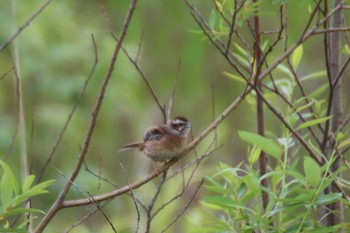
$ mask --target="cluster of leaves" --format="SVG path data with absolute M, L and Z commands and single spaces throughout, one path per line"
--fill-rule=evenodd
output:
M 334 157 L 330 160 L 326 162 L 324 166 L 320 167 L 314 160 L 307 156 L 302 159 L 296 159 L 289 165 L 286 151 L 285 156 L 279 160 L 275 168 L 261 177 L 259 173 L 253 166 L 257 159 L 262 149 L 272 157 L 270 158 L 276 158 L 276 152 L 279 150 L 276 143 L 260 136 L 249 133 L 250 137 L 257 140 L 249 154 L 249 166 L 243 167 L 242 163 L 235 167 L 231 167 L 225 164 L 220 164 L 219 168 L 219 172 L 212 177 L 207 177 L 208 183 L 204 186 L 214 194 L 205 197 L 202 203 L 205 207 L 215 210 L 215 216 L 209 215 L 209 219 L 205 227 L 198 228 L 195 232 L 303 232 L 336 232 L 341 228 L 346 231 L 350 231 L 350 226 L 346 223 L 328 227 L 321 224 L 324 216 L 326 205 L 337 201 L 341 201 L 349 205 L 349 202 L 342 198 L 342 193 L 334 193 L 324 194 L 324 189 L 328 187 L 337 176 L 341 169 L 329 176 L 327 173 L 331 165 L 334 161 Z M 269 202 L 265 211 L 261 200 L 262 196 L 262 192 L 267 192 L 269 196 Z M 262 179 L 269 179 L 270 186 L 266 188 L 260 185 Z M 240 135 L 244 140 L 247 135 L 246 132 L 241 132 Z M 303 171 L 299 168 L 302 163 Z M 285 148 L 289 147 L 286 143 Z
M 27 232 L 25 229 L 26 226 L 33 217 L 30 213 L 45 213 L 39 209 L 31 208 L 26 208 L 25 205 L 29 199 L 35 196 L 49 192 L 45 189 L 49 186 L 55 182 L 53 180 L 49 180 L 38 184 L 33 186 L 33 183 L 35 179 L 35 175 L 31 175 L 26 178 L 21 187 L 20 188 L 19 183 L 10 167 L 3 161 L 0 160 L 0 164 L 2 168 L 3 172 L 1 179 L 0 186 L 0 224 L 1 222 L 0 232 Z M 30 216 L 30 218 L 26 217 L 19 221 L 18 220 L 20 216 Z M 10 222 L 11 218 L 13 220 L 11 224 Z
M 243 131 L 238 132 L 239 137 L 251 146 L 248 156 L 248 166 L 242 163 L 235 167 L 231 167 L 225 164 L 220 164 L 218 173 L 213 176 L 207 178 L 208 183 L 205 187 L 213 193 L 203 199 L 202 203 L 205 207 L 215 210 L 215 216 L 208 214 L 210 223 L 203 227 L 197 228 L 194 232 L 314 232 L 337 232 L 340 228 L 346 231 L 350 231 L 350 225 L 346 222 L 333 226 L 324 226 L 322 221 L 326 216 L 327 205 L 339 201 L 349 205 L 348 201 L 342 198 L 342 193 L 333 193 L 325 194 L 325 189 L 330 186 L 335 179 L 339 179 L 339 174 L 346 169 L 345 165 L 330 175 L 330 168 L 335 160 L 335 150 L 328 160 L 314 144 L 314 141 L 305 130 L 311 126 L 314 130 L 320 124 L 330 120 L 332 116 L 326 116 L 326 111 L 324 106 L 325 100 L 318 99 L 327 89 L 327 83 L 317 88 L 306 97 L 302 97 L 294 101 L 292 106 L 285 108 L 286 121 L 307 139 L 313 150 L 326 162 L 321 166 L 311 157 L 303 151 L 301 147 L 286 128 L 282 126 L 283 137 L 279 137 L 270 133 L 273 139 L 261 136 L 251 132 Z M 293 97 L 297 84 L 294 76 L 291 72 L 289 67 L 282 64 L 278 66 L 277 71 L 285 75 L 279 75 L 279 79 L 266 84 L 271 86 L 276 85 L 281 90 L 288 101 L 293 101 Z M 275 166 L 270 168 L 266 174 L 261 176 L 255 167 L 262 150 L 266 153 Z M 291 57 L 291 65 L 295 70 L 301 62 L 304 47 L 300 46 Z M 324 71 L 318 71 L 300 78 L 301 83 L 326 76 Z M 339 149 L 345 147 L 350 141 L 344 134 L 340 133 L 335 140 Z M 253 91 L 247 98 L 247 102 L 255 109 L 256 105 L 256 95 Z M 266 192 L 270 198 L 266 209 L 264 209 L 262 199 L 262 192 Z M 242 78 L 230 73 L 224 73 L 235 81 L 243 82 Z M 265 96 L 272 102 L 276 103 L 275 93 L 269 93 Z M 268 179 L 269 187 L 260 186 L 262 179 Z M 349 182 L 341 180 L 343 187 L 350 188 Z M 306 110 L 313 107 L 312 113 Z
M 332 226 L 325 226 L 324 220 L 329 213 L 327 205 L 337 202 L 342 202 L 349 206 L 349 201 L 343 198 L 342 193 L 338 192 L 329 193 L 324 191 L 330 187 L 335 179 L 346 189 L 350 188 L 350 183 L 340 178 L 341 172 L 348 169 L 345 164 L 337 170 L 330 172 L 337 156 L 335 151 L 327 158 L 316 145 L 316 139 L 306 130 L 311 128 L 322 136 L 321 124 L 328 121 L 333 117 L 327 115 L 326 99 L 322 99 L 329 88 L 329 83 L 321 80 L 327 76 L 327 72 L 322 70 L 304 75 L 296 74 L 303 57 L 303 44 L 299 46 L 288 58 L 288 62 L 279 64 L 271 74 L 270 79 L 264 80 L 264 95 L 269 102 L 283 114 L 278 117 L 283 117 L 294 130 L 311 146 L 313 151 L 324 161 L 322 166 L 309 155 L 292 135 L 290 131 L 281 123 L 279 130 L 283 136 L 268 132 L 269 138 L 245 131 L 239 131 L 238 136 L 251 146 L 247 156 L 248 164 L 241 163 L 234 167 L 224 164 L 219 164 L 219 172 L 212 177 L 207 177 L 207 183 L 205 187 L 212 193 L 203 199 L 202 204 L 208 209 L 212 209 L 214 213 L 207 214 L 204 226 L 196 228 L 193 232 L 338 232 L 340 229 L 345 232 L 350 232 L 350 224 L 345 222 Z M 212 13 L 208 20 L 210 26 L 214 34 L 219 37 L 226 37 L 228 29 L 223 27 L 222 16 L 228 14 L 232 18 L 232 12 L 226 11 L 233 8 L 225 7 L 226 1 L 216 1 L 216 13 Z M 256 64 L 251 62 L 252 54 L 233 41 L 232 49 L 239 62 L 252 72 L 254 77 L 256 70 Z M 268 172 L 261 176 L 256 164 L 262 151 L 267 154 L 270 162 Z M 251 11 L 240 11 L 246 18 L 237 15 L 237 27 L 243 21 L 254 16 L 255 5 L 247 5 L 250 0 L 241 6 Z M 349 145 L 350 139 L 344 134 L 340 132 L 335 138 L 337 149 L 341 149 Z M 301 96 L 297 96 L 302 88 L 315 80 L 318 81 L 318 87 Z M 249 105 L 256 111 L 256 94 L 253 90 L 246 98 Z M 248 83 L 242 77 L 233 73 L 223 72 L 226 76 L 239 83 Z M 265 191 L 269 197 L 266 209 L 263 205 L 262 195 Z M 263 41 L 261 47 L 262 52 L 266 54 L 269 41 Z M 268 187 L 261 186 L 261 180 L 268 180 Z M 282 4 L 288 1 L 274 1 Z M 279 102 L 281 98 L 284 100 L 283 105 Z

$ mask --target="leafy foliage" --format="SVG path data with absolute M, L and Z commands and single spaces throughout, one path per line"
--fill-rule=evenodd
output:
M 13 172 L 9 166 L 5 162 L 0 160 L 0 164 L 2 168 L 3 172 L 1 179 L 0 186 L 0 222 L 3 222 L 2 227 L 0 227 L 0 232 L 26 232 L 25 227 L 30 219 L 25 219 L 21 222 L 17 223 L 16 226 L 11 226 L 10 222 L 11 218 L 15 216 L 26 215 L 30 213 L 39 213 L 43 214 L 44 212 L 38 209 L 32 208 L 25 208 L 23 207 L 29 199 L 35 196 L 48 193 L 46 188 L 54 183 L 54 181 L 50 180 L 34 185 L 35 176 L 31 175 L 26 178 L 21 188 Z
M 289 166 L 279 166 L 267 173 L 262 177 L 259 176 L 258 171 L 251 166 L 244 168 L 240 165 L 233 167 L 220 163 L 219 170 L 213 177 L 207 177 L 207 184 L 204 186 L 213 194 L 203 198 L 202 203 L 206 208 L 214 210 L 217 217 L 209 217 L 206 220 L 207 227 L 203 227 L 194 232 L 213 232 L 213 228 L 217 232 L 250 232 L 254 231 L 267 232 L 333 232 L 340 228 L 345 227 L 350 231 L 350 226 L 345 226 L 345 224 L 329 227 L 323 226 L 320 220 L 324 217 L 315 218 L 326 205 L 343 199 L 342 194 L 338 193 L 323 194 L 323 190 L 332 182 L 335 176 L 319 176 L 322 172 L 326 172 L 332 162 L 327 163 L 326 167 L 320 168 L 310 157 L 305 157 L 303 164 L 304 166 L 304 174 L 299 171 L 297 162 Z M 261 200 L 262 191 L 268 192 L 270 200 L 266 211 L 264 211 Z M 266 189 L 259 184 L 262 179 L 270 179 L 271 183 L 270 187 Z

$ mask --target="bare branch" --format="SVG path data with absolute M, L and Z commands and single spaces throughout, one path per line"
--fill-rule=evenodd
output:
M 74 181 L 78 174 L 80 170 L 88 150 L 90 143 L 95 127 L 97 119 L 102 103 L 103 98 L 109 81 L 113 72 L 116 61 L 123 41 L 126 35 L 127 30 L 132 17 L 134 11 L 136 7 L 137 0 L 132 0 L 122 29 L 119 38 L 117 42 L 106 74 L 103 81 L 99 95 L 94 108 L 86 136 L 84 142 L 83 147 L 78 157 L 78 160 L 76 165 L 70 176 L 69 180 Z M 38 233 L 42 232 L 47 225 L 54 216 L 62 206 L 64 200 L 67 194 L 71 187 L 71 182 L 66 182 L 58 197 L 51 207 L 40 222 L 34 232 Z
M 156 103 L 159 109 L 163 115 L 164 123 L 167 120 L 166 115 L 165 107 L 163 107 L 158 98 L 149 80 L 150 79 L 147 79 L 145 75 L 141 69 L 138 64 L 138 60 L 141 48 L 144 33 L 142 32 L 140 40 L 138 45 L 138 49 L 137 54 L 135 59 L 132 58 L 129 54 L 127 50 L 122 46 L 121 48 L 126 56 L 127 56 L 129 60 L 134 66 L 142 78 Z M 104 5 L 100 1 L 100 7 L 105 19 L 106 24 L 113 38 L 117 41 L 118 41 L 118 39 L 113 32 L 111 27 L 109 18 L 105 9 Z
M 187 204 L 176 216 L 168 225 L 165 229 L 160 232 L 162 233 L 166 231 L 166 230 L 178 220 L 189 207 L 192 203 L 199 190 L 202 185 L 204 181 L 204 180 L 203 178 L 197 187 L 189 202 Z
M 92 195 L 88 192 L 83 191 L 78 185 L 74 184 L 74 182 L 73 181 L 68 179 L 68 177 L 64 175 L 64 173 L 57 168 L 55 168 L 67 181 L 68 182 L 73 186 L 86 197 L 91 199 L 91 203 L 93 203 L 102 214 L 111 226 L 111 227 L 115 233 L 117 233 L 117 232 L 114 226 L 107 215 L 106 214 L 101 208 L 100 203 L 96 202 L 93 198 Z
M 96 212 L 100 210 L 99 208 L 96 208 L 83 217 L 78 221 L 76 223 L 72 224 L 70 228 L 65 231 L 65 233 L 69 233 L 70 232 L 76 227 L 80 225 L 84 222 L 90 217 L 96 213 Z M 100 206 L 101 208 L 110 203 L 111 200 L 112 202 L 112 199 L 111 199 L 107 201 Z
M 137 226 L 135 232 L 136 233 L 138 232 L 140 224 L 140 214 L 139 209 L 137 203 L 137 199 L 135 197 L 134 193 L 132 189 L 130 189 L 130 196 L 132 197 L 135 207 L 137 214 Z M 120 168 L 121 166 L 124 175 L 126 179 L 129 186 L 130 186 L 130 182 L 129 177 L 128 177 L 122 164 L 121 162 L 120 164 Z
M 176 161 L 181 159 L 199 143 L 227 117 L 230 113 L 236 109 L 246 96 L 252 89 L 248 88 L 243 91 L 210 125 L 199 135 L 191 142 L 177 158 L 168 162 L 154 172 L 143 179 L 132 184 L 110 192 L 100 195 L 95 196 L 94 198 L 96 201 L 100 201 L 107 200 L 114 197 L 119 196 L 130 191 L 131 187 L 134 190 L 140 187 L 156 177 L 163 172 L 171 167 Z M 90 200 L 86 198 L 81 199 L 65 201 L 62 204 L 62 208 L 65 208 L 90 204 L 91 204 Z
M 333 28 L 321 29 L 315 30 L 314 34 L 316 35 L 317 34 L 321 34 L 333 32 L 343 32 L 350 31 L 350 27 L 342 27 L 338 28 Z
M 94 54 L 95 56 L 94 63 L 90 72 L 86 80 L 85 81 L 83 86 L 73 106 L 71 111 L 68 116 L 62 129 L 55 143 L 52 148 L 50 153 L 47 158 L 45 163 L 41 169 L 38 175 L 37 183 L 39 183 L 43 177 L 44 174 L 56 151 L 63 137 L 68 126 L 75 111 L 79 104 L 81 99 L 84 94 L 88 84 L 91 79 L 96 67 L 98 63 L 98 51 L 96 43 L 93 35 L 91 35 L 92 40 L 93 44 Z
M 171 117 L 171 113 L 173 100 L 177 86 L 178 81 L 179 77 L 179 75 L 181 67 L 181 62 L 182 64 L 181 57 L 180 59 L 178 65 L 175 81 L 171 95 L 169 98 L 169 100 L 167 108 L 166 117 L 166 121 L 165 123 L 169 122 Z
M 9 70 L 4 73 L 0 78 L 0 80 L 4 79 L 11 71 L 15 69 L 15 68 L 13 65 Z
M 27 26 L 29 26 L 32 21 L 48 6 L 51 1 L 52 0 L 46 0 L 37 10 L 37 11 L 32 14 L 24 23 L 21 27 L 19 27 L 17 31 L 4 42 L 0 45 L 0 51 L 1 51 L 11 43 Z

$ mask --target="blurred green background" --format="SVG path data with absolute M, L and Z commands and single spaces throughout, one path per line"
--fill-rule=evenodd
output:
M 31 159 L 32 173 L 37 175 L 45 162 L 92 67 L 95 57 L 91 37 L 93 33 L 97 45 L 99 61 L 95 72 L 60 145 L 43 179 L 56 179 L 56 184 L 50 188 L 50 193 L 34 200 L 34 205 L 46 211 L 66 181 L 56 168 L 68 176 L 75 164 L 91 117 L 91 113 L 114 48 L 115 42 L 110 34 L 98 1 L 51 1 L 53 2 L 16 38 L 19 54 L 19 67 L 23 93 L 28 151 Z M 193 136 L 197 135 L 211 123 L 213 117 L 212 92 L 215 100 L 215 116 L 219 115 L 244 88 L 242 84 L 226 77 L 222 71 L 234 72 L 198 29 L 184 1 L 165 1 L 147 0 L 139 1 L 123 46 L 128 50 L 132 57 L 136 56 L 140 39 L 143 32 L 143 38 L 139 61 L 139 65 L 150 82 L 162 104 L 167 104 L 178 71 L 179 79 L 171 115 L 186 115 L 193 123 Z M 150 126 L 162 122 L 162 116 L 139 74 L 124 54 L 120 52 L 114 72 L 109 84 L 86 161 L 88 168 L 120 186 L 126 185 L 127 181 L 119 164 L 122 163 L 131 182 L 141 179 L 153 169 L 150 160 L 137 151 L 117 152 L 124 144 L 141 139 L 145 130 Z M 234 165 L 245 159 L 247 148 L 237 137 L 237 130 L 255 131 L 255 111 L 245 102 L 218 127 L 218 142 L 222 147 L 206 159 L 197 171 L 192 186 L 196 186 L 203 176 L 214 174 L 219 161 Z M 0 149 L 3 157 L 7 153 L 16 130 L 17 104 L 14 74 L 10 74 L 0 82 Z M 11 1 L 5 0 L 0 2 L 0 40 L 4 42 L 44 1 Z M 113 199 L 104 209 L 119 232 L 134 232 L 137 220 L 137 215 L 132 199 L 126 195 Z M 304 45 L 304 56 L 298 72 L 305 74 L 324 69 L 322 50 L 318 49 L 323 39 L 319 36 L 311 39 Z M 61 210 L 47 228 L 45 232 L 63 232 L 94 208 L 93 205 Z M 288 13 L 290 43 L 295 40 L 303 28 L 308 12 L 301 1 L 290 1 Z M 194 190 L 188 192 L 158 215 L 152 225 L 152 232 L 158 232 L 168 225 L 190 199 Z M 130 1 L 115 1 L 103 1 L 114 33 L 119 35 Z M 205 191 L 201 190 L 189 209 L 167 232 L 188 232 L 202 211 L 199 202 Z M 98 179 L 83 169 L 75 182 L 81 189 L 94 195 L 113 190 L 113 186 L 102 182 L 100 189 Z M 97 213 L 71 232 L 113 232 L 101 214 Z M 278 5 L 267 1 L 262 7 L 266 13 L 262 16 L 263 28 L 270 31 L 278 27 Z M 182 190 L 182 174 L 168 182 L 162 192 L 158 206 Z M 158 179 L 135 191 L 136 196 L 147 204 L 153 196 Z M 15 143 L 6 160 L 20 177 L 19 158 L 19 141 L 17 136 Z M 0 53 L 0 74 L 5 73 L 12 65 L 11 53 L 14 43 Z M 213 1 L 193 0 L 207 20 L 214 5 Z M 277 134 L 280 129 L 271 113 L 266 113 L 266 129 Z M 204 153 L 215 135 L 210 135 L 195 149 L 199 155 Z M 193 152 L 175 166 L 172 172 L 197 157 Z M 73 187 L 67 199 L 84 197 L 80 191 Z M 277 57 L 283 48 L 281 44 L 271 57 Z M 141 209 L 141 228 L 144 223 L 144 213 Z M 188 179 L 190 170 L 184 175 Z M 177 66 L 181 60 L 180 71 Z M 313 89 L 314 82 L 308 88 Z

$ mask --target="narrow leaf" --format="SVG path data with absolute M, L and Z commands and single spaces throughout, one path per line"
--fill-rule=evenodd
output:
M 5 213 L 3 216 L 8 217 L 8 216 L 12 216 L 25 213 L 38 213 L 45 214 L 45 212 L 41 210 L 37 209 L 29 208 L 18 208 L 11 210 Z
M 327 72 L 323 70 L 324 71 L 315 72 L 300 78 L 300 81 L 304 81 L 316 79 L 321 78 L 327 76 Z
M 280 64 L 277 66 L 277 70 L 279 70 L 283 72 L 289 76 L 291 78 L 293 78 L 294 77 L 292 73 L 287 66 L 283 65 L 284 64 Z
M 349 145 L 350 143 L 350 138 L 349 138 L 345 140 L 340 143 L 338 147 L 340 149 L 345 147 Z
M 211 29 L 214 29 L 216 22 L 217 17 L 216 10 L 212 10 L 210 15 L 209 18 L 209 25 Z
M 240 76 L 227 72 L 224 71 L 223 74 L 232 79 L 237 81 L 241 83 L 246 83 L 246 81 Z
M 26 178 L 23 184 L 22 188 L 22 192 L 25 193 L 27 191 L 28 191 L 32 184 L 35 178 L 35 176 L 33 175 L 31 175 L 27 177 Z
M 246 142 L 250 144 L 259 146 L 261 149 L 262 150 L 276 159 L 279 160 L 281 155 L 281 150 L 278 144 L 276 143 L 272 140 L 256 134 L 250 132 L 244 131 L 238 131 L 239 137 Z
M 329 86 L 328 84 L 325 84 L 319 87 L 309 94 L 309 97 L 315 99 L 321 95 L 321 94 L 327 90 Z
M 249 160 L 251 164 L 253 164 L 258 160 L 261 153 L 261 147 L 257 145 L 254 145 L 254 146 L 249 156 Z
M 295 69 L 297 69 L 299 65 L 303 55 L 303 46 L 301 45 L 297 47 L 294 51 L 291 57 L 292 61 L 292 64 Z
M 296 130 L 298 130 L 312 126 L 325 122 L 332 118 L 334 116 L 327 116 L 329 117 L 325 117 L 321 118 L 308 121 L 303 123 L 296 128 Z
M 316 201 L 316 205 L 320 205 L 329 204 L 339 200 L 342 198 L 342 193 L 328 193 L 330 194 L 321 195 L 317 196 Z
M 318 187 L 318 186 L 321 181 L 321 168 L 318 163 L 313 160 L 313 159 L 309 157 L 305 157 L 304 160 L 304 170 L 306 177 L 307 181 L 314 187 Z
M 19 193 L 19 189 L 18 184 L 16 178 L 13 173 L 9 166 L 4 162 L 0 159 L 0 164 L 4 170 L 4 173 L 1 179 L 0 186 L 0 196 L 2 204 L 2 209 L 6 209 L 11 202 L 14 194 L 16 195 Z
M 203 201 L 207 203 L 216 205 L 222 208 L 239 208 L 243 209 L 250 210 L 250 209 L 246 207 L 246 206 L 232 200 L 232 199 L 220 196 L 206 196 Z
M 19 233 L 28 233 L 28 231 L 23 229 L 18 229 L 14 228 L 12 229 L 8 229 L 0 228 L 0 232 L 4 232 L 8 233 L 12 232 Z

